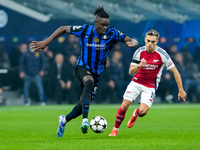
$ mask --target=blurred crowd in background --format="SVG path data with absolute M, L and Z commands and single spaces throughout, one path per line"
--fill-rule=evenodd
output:
M 18 96 L 26 99 L 27 95 L 23 89 L 25 80 L 24 76 L 21 74 L 23 66 L 27 63 L 30 69 L 29 71 L 24 73 L 30 74 L 34 69 L 34 67 L 45 66 L 42 71 L 45 73 L 38 72 L 38 75 L 41 77 L 42 87 L 36 86 L 38 81 L 34 82 L 30 79 L 30 86 L 27 86 L 29 91 L 28 96 L 32 101 L 40 102 L 44 105 L 50 101 L 58 104 L 67 103 L 78 103 L 81 92 L 81 89 L 78 80 L 74 74 L 77 59 L 80 54 L 79 39 L 72 35 L 68 35 L 65 41 L 60 45 L 59 50 L 57 46 L 50 45 L 42 52 L 38 51 L 32 54 L 32 53 L 29 49 L 29 43 L 21 43 L 13 48 L 10 54 L 6 53 L 3 46 L 0 46 L 0 92 L 6 90 L 18 92 Z M 128 73 L 129 66 L 134 52 L 137 48 L 132 49 L 127 47 L 122 44 L 117 44 L 110 53 L 107 62 L 107 69 L 102 74 L 100 80 L 101 80 L 97 94 L 94 100 L 95 103 L 121 103 L 125 89 L 132 78 Z M 176 44 L 167 47 L 163 47 L 171 57 L 180 73 L 183 81 L 184 88 L 188 95 L 188 102 L 195 103 L 200 102 L 200 51 L 200 47 L 197 47 L 193 55 L 190 53 L 187 47 L 183 47 L 178 51 Z M 177 103 L 178 101 L 177 93 L 178 88 L 172 74 L 164 68 L 161 81 L 156 94 L 160 99 L 162 103 Z M 25 52 L 27 56 L 32 55 L 35 57 L 42 57 L 38 60 L 43 64 L 35 64 L 36 59 L 32 59 L 32 63 L 25 60 Z M 27 105 L 29 104 L 25 101 Z

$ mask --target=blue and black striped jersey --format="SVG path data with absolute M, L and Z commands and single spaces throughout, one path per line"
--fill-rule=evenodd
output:
M 85 66 L 94 73 L 96 74 L 100 74 L 104 69 L 106 64 L 106 57 L 109 53 L 113 47 L 117 42 L 124 42 L 125 35 L 123 33 L 116 29 L 112 27 L 108 27 L 108 29 L 106 33 L 102 36 L 100 37 L 95 31 L 95 26 L 93 25 L 88 25 L 86 24 L 82 26 L 72 26 L 70 32 L 72 34 L 79 37 L 80 39 L 80 43 L 81 53 L 77 61 L 76 65 L 83 66 Z

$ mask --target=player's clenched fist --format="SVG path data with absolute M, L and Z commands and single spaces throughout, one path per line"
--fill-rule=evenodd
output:
M 139 64 L 140 67 L 145 67 L 146 63 L 146 60 L 144 59 L 143 58 Z

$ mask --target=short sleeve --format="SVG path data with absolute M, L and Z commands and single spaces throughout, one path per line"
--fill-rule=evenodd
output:
M 162 61 L 165 66 L 166 66 L 167 70 L 169 70 L 175 66 L 172 60 L 165 50 L 161 49 L 163 50 L 159 49 L 158 50 L 158 51 L 161 55 Z
M 111 30 L 113 33 L 114 39 L 120 42 L 124 42 L 124 37 L 125 39 L 126 35 L 120 31 L 114 28 Z
M 81 34 L 86 27 L 88 25 L 84 25 L 82 26 L 71 26 L 70 33 L 76 36 L 80 37 L 81 35 Z
M 131 63 L 131 65 L 136 65 L 140 63 L 140 50 L 141 52 L 140 48 L 138 49 L 137 49 L 133 55 Z
M 171 59 L 170 57 L 169 60 L 168 58 L 165 62 L 164 60 L 165 67 L 166 65 L 167 70 L 169 70 L 175 66 L 172 60 Z

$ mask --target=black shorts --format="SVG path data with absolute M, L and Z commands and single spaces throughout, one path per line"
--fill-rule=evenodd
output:
M 94 73 L 90 71 L 90 70 L 83 66 L 77 66 L 75 69 L 75 74 L 80 82 L 81 82 L 81 88 L 83 91 L 84 86 L 83 82 L 83 78 L 87 75 L 89 75 L 93 77 L 94 82 L 94 86 L 91 95 L 92 93 L 92 100 L 96 94 L 99 83 L 100 77 L 100 75 Z

